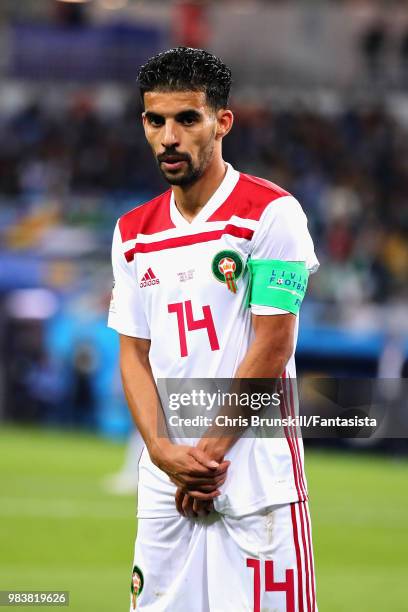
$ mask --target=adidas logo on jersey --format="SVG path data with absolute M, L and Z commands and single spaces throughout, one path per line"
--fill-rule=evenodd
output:
M 140 287 L 143 288 L 149 286 L 155 285 L 160 283 L 159 279 L 155 276 L 150 266 L 142 278 L 140 283 Z

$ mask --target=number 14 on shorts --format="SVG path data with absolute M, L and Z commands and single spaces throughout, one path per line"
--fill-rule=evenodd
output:
M 265 583 L 264 588 L 265 592 L 284 592 L 286 597 L 286 612 L 295 612 L 294 577 L 294 569 L 287 569 L 285 573 L 286 582 L 276 582 L 274 576 L 274 562 L 270 560 L 261 561 L 260 559 L 247 558 L 246 563 L 247 567 L 253 569 L 253 582 L 254 586 L 253 591 L 253 612 L 261 612 L 261 562 L 264 563 L 264 569 Z

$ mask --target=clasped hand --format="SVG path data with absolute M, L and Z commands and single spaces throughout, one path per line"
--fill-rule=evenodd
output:
M 198 448 L 185 445 L 170 445 L 155 462 L 158 467 L 168 474 L 169 478 L 177 487 L 175 499 L 177 509 L 183 516 L 204 516 L 213 510 L 213 499 L 220 495 L 219 489 L 226 480 L 229 461 L 218 462 L 211 458 L 203 451 Z

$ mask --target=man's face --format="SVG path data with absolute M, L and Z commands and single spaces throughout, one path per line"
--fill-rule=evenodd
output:
M 165 179 L 172 185 L 186 185 L 193 184 L 205 171 L 213 156 L 217 130 L 217 113 L 207 105 L 205 93 L 200 91 L 165 92 L 153 91 L 145 93 L 144 98 L 145 110 L 143 114 L 143 121 L 146 137 L 158 163 L 159 168 Z

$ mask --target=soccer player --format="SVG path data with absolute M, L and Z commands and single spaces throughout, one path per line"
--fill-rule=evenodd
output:
M 160 403 L 157 380 L 172 378 L 293 378 L 299 309 L 309 273 L 319 267 L 301 206 L 287 191 L 268 181 L 238 172 L 222 159 L 222 142 L 233 126 L 233 115 L 228 106 L 231 72 L 217 57 L 203 50 L 179 47 L 152 57 L 140 70 L 138 79 L 144 107 L 143 123 L 147 140 L 162 174 L 171 186 L 170 190 L 120 217 L 114 233 L 112 257 L 115 283 L 108 324 L 120 333 L 120 360 L 123 383 L 129 407 L 146 445 L 139 464 L 138 525 L 131 585 L 131 610 L 150 612 L 173 612 L 316 611 L 313 555 L 301 440 L 291 435 L 275 438 L 204 435 L 193 443 L 160 435 L 166 410 Z M 282 408 L 289 414 L 293 409 L 290 403 Z

